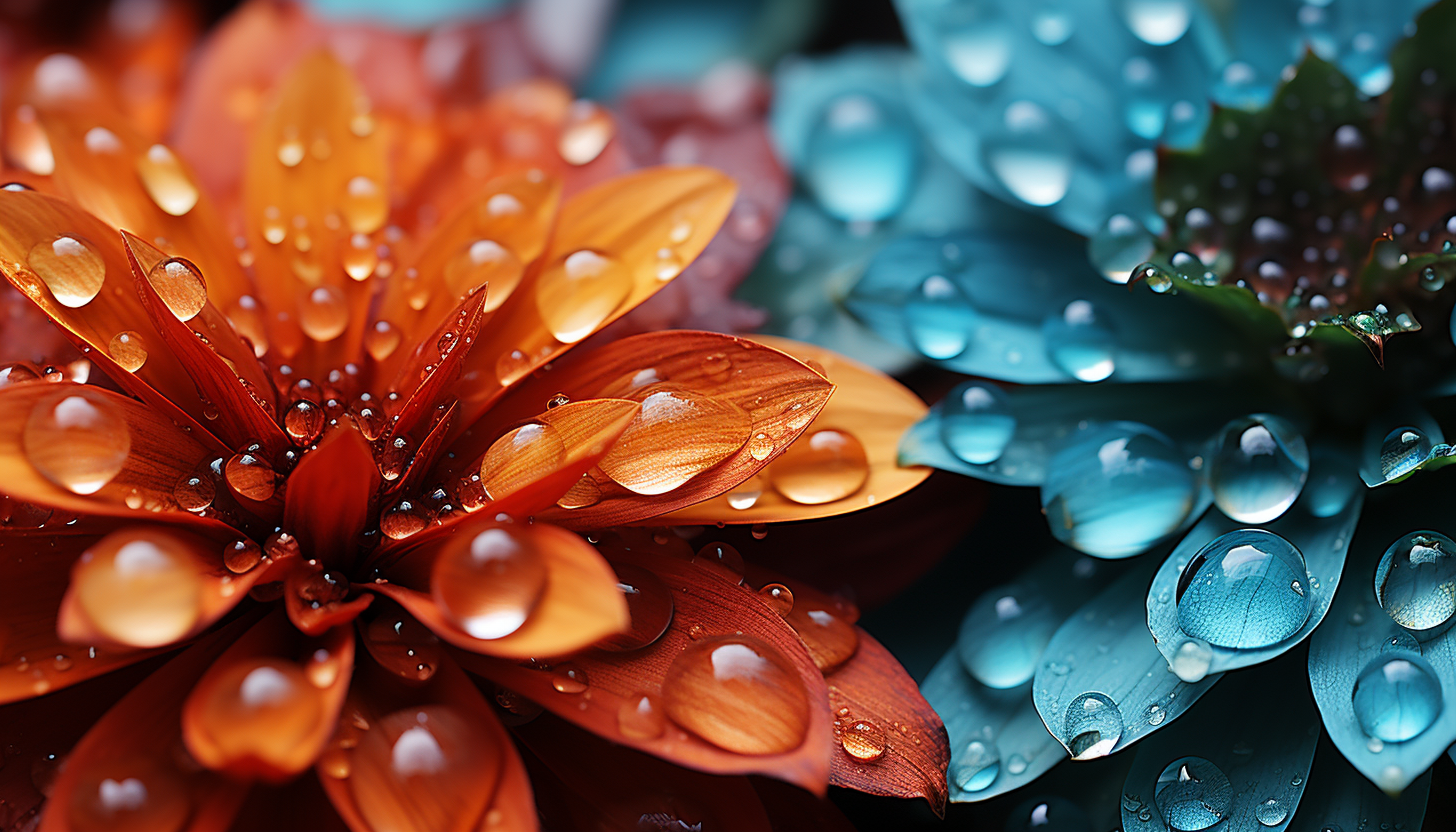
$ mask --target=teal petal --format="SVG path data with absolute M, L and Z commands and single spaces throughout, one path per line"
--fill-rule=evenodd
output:
M 1322 742 L 1316 754 L 1303 801 L 1307 811 L 1296 816 L 1287 828 L 1292 832 L 1324 832 L 1328 830 L 1389 829 L 1420 830 L 1425 815 L 1431 784 L 1431 773 L 1427 771 L 1408 786 L 1398 799 L 1391 798 L 1376 788 L 1348 763 L 1327 740 Z
M 367 20 L 407 29 L 422 29 L 463 18 L 487 15 L 509 6 L 512 0 L 413 0 L 403 3 L 392 0 L 309 0 L 309 5 L 324 17 L 351 20 Z

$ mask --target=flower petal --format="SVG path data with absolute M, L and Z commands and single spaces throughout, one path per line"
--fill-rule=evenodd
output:
M 652 573 L 667 587 L 673 611 L 671 625 L 655 642 L 627 653 L 593 651 L 572 657 L 569 668 L 585 674 L 584 686 L 574 688 L 559 676 L 568 666 L 542 670 L 487 656 L 457 654 L 464 667 L 540 704 L 557 715 L 599 735 L 687 767 L 715 773 L 758 773 L 784 779 L 822 795 L 829 778 L 831 742 L 829 705 L 825 682 L 792 630 L 750 590 L 737 586 L 710 567 L 612 544 L 621 561 Z M 733 654 L 751 652 L 761 657 L 748 663 L 770 660 L 787 673 L 780 686 L 770 689 L 754 684 L 736 695 L 698 686 L 698 680 L 686 676 L 670 677 L 696 666 L 692 660 L 725 647 Z M 697 722 L 693 730 L 715 737 L 713 741 L 676 729 L 663 715 Z M 644 722 L 638 723 L 632 713 L 642 714 L 642 697 L 648 697 Z M 733 639 L 749 638 L 742 648 Z M 734 748 L 754 749 L 742 754 Z M 735 719 L 735 709 L 746 715 Z
M 884 374 L 821 347 L 770 336 L 753 336 L 753 340 L 783 352 L 820 369 L 835 386 L 833 395 L 797 441 L 801 444 L 811 440 L 819 430 L 836 430 L 854 437 L 864 448 L 868 471 L 863 484 L 843 497 L 818 503 L 803 504 L 766 485 L 775 484 L 775 471 L 786 463 L 782 461 L 763 468 L 755 478 L 731 493 L 672 512 L 660 521 L 675 524 L 761 523 L 793 521 L 832 516 L 885 502 L 919 485 L 931 472 L 924 466 L 901 466 L 896 459 L 901 436 L 928 412 L 923 402 L 914 394 Z
M 248 150 L 243 202 L 262 300 L 269 313 L 270 344 L 305 377 L 317 378 L 359 355 L 371 292 L 370 284 L 345 272 L 350 250 L 372 249 L 389 216 L 389 184 L 384 135 L 368 121 L 369 104 L 351 71 L 326 51 L 316 51 L 294 66 L 279 90 L 276 105 L 256 124 Z
M 419 441 L 414 435 L 422 422 L 434 412 L 442 397 L 442 393 L 459 378 L 462 366 L 480 332 L 481 325 L 488 317 L 484 310 L 488 289 L 473 293 L 460 302 L 453 314 L 440 323 L 437 329 L 423 340 L 401 368 L 390 390 L 403 393 L 406 398 L 393 415 L 389 429 L 379 441 L 385 448 L 396 438 Z M 423 460 L 423 466 L 428 468 L 431 460 Z
M 347 564 L 359 545 L 357 535 L 368 523 L 380 477 L 372 452 L 357 428 L 350 421 L 330 430 L 314 449 L 305 455 L 289 476 L 285 495 L 284 524 L 298 539 L 306 555 L 334 565 Z
M 163 346 L 165 342 L 152 323 L 135 291 L 131 269 L 117 232 L 71 204 L 39 193 L 2 191 L 0 195 L 0 271 L 70 335 L 72 341 L 118 385 L 190 429 L 201 442 L 215 445 L 219 451 L 231 451 L 224 443 L 215 441 L 203 426 L 205 406 L 181 361 Z M 139 336 L 141 352 L 118 349 L 121 337 Z
M 826 379 L 790 356 L 752 341 L 710 333 L 674 331 L 639 335 L 613 342 L 580 358 L 557 363 L 516 388 L 452 447 L 458 459 L 474 459 L 507 426 L 528 417 L 558 394 L 573 400 L 607 396 L 635 398 L 671 396 L 663 405 L 675 405 L 685 390 L 695 418 L 638 420 L 641 429 L 631 447 L 618 443 L 622 456 L 618 474 L 650 481 L 635 492 L 604 476 L 593 475 L 602 497 L 595 503 L 572 509 L 557 507 L 541 512 L 540 517 L 573 528 L 593 528 L 637 522 L 723 494 L 749 478 L 790 445 L 822 408 L 833 386 Z M 702 470 L 705 460 L 679 453 L 688 434 L 693 437 L 688 449 L 707 445 L 703 431 L 711 428 L 716 461 Z M 746 425 L 734 421 L 739 411 L 748 415 Z
M 1318 747 L 1303 801 L 1309 807 L 1318 807 L 1318 813 L 1306 809 L 1306 815 L 1296 815 L 1289 828 L 1299 832 L 1320 832 L 1327 828 L 1358 828 L 1362 822 L 1380 828 L 1393 828 L 1398 824 L 1404 829 L 1420 829 L 1426 814 L 1432 774 L 1429 769 L 1405 788 L 1397 800 L 1387 796 L 1361 775 L 1326 738 Z
M 286 780 L 312 765 L 332 735 L 353 670 L 354 639 L 351 627 L 336 628 L 319 640 L 300 640 L 290 629 L 287 617 L 276 611 L 252 627 L 220 655 L 192 689 L 182 710 L 183 737 L 191 754 L 206 767 L 246 780 L 256 777 L 275 782 Z
M 217 490 L 206 465 L 217 456 L 164 416 L 133 400 L 102 388 L 63 382 L 54 384 L 18 384 L 0 388 L 0 491 L 18 499 L 77 513 L 164 520 L 196 528 L 227 533 L 220 514 L 186 512 L 178 501 L 179 486 L 196 474 Z
M 463 424 L 473 423 L 509 386 L 641 303 L 695 257 L 716 233 L 732 203 L 736 186 L 720 172 L 702 167 L 663 167 L 645 169 L 609 180 L 566 201 L 539 270 L 528 277 L 504 305 L 471 354 L 458 390 L 465 406 Z
M 545 569 L 545 586 L 523 623 L 505 635 L 489 640 L 476 638 L 451 619 L 431 595 L 433 563 L 447 545 L 456 545 L 500 525 L 492 518 L 481 516 L 451 526 L 449 534 L 416 549 L 384 574 L 393 582 L 371 584 L 373 590 L 394 600 L 443 639 L 467 650 L 516 659 L 569 654 L 628 627 L 631 620 L 615 574 L 593 547 L 573 533 L 542 523 L 515 528 L 511 535 L 535 551 Z
M 39 828 L 42 832 L 62 832 L 75 827 L 92 828 L 114 822 L 117 802 L 124 801 L 126 814 L 144 828 L 170 828 L 185 832 L 221 832 L 229 827 L 248 787 L 209 771 L 186 767 L 179 714 L 188 692 L 218 654 L 248 626 L 245 619 L 213 633 L 157 670 L 123 697 L 85 735 L 70 754 L 50 793 L 48 805 L 55 808 L 44 815 Z

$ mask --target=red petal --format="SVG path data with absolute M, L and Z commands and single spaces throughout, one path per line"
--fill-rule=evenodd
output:
M 331 736 L 348 688 L 353 667 L 354 639 L 351 627 L 339 627 L 317 641 L 298 639 L 286 617 L 276 612 L 255 625 L 220 656 L 191 691 L 182 712 L 183 735 L 189 750 L 202 765 L 244 779 L 258 777 L 275 782 L 287 779 L 312 765 Z
M 327 433 L 313 451 L 307 452 L 289 476 L 285 496 L 284 527 L 298 538 L 305 556 L 332 565 L 348 564 L 359 544 L 357 536 L 372 520 L 373 500 L 380 481 L 380 475 L 369 446 L 352 422 L 347 420 Z
M 563 718 L 612 741 L 654 754 L 679 765 L 715 773 L 762 773 L 792 782 L 822 794 L 828 781 L 831 722 L 825 682 L 791 629 L 749 590 L 739 586 L 704 566 L 635 550 L 623 550 L 616 544 L 623 561 L 653 572 L 670 590 L 673 618 L 669 629 L 653 643 L 631 653 L 586 652 L 572 658 L 569 663 L 585 675 L 586 687 L 576 694 L 558 691 L 563 668 L 542 670 L 490 657 L 456 654 L 464 666 L 515 692 L 532 699 Z M 754 639 L 793 670 L 808 706 L 808 720 L 801 743 L 783 753 L 741 754 L 666 724 L 657 736 L 629 721 L 624 731 L 622 714 L 643 694 L 656 697 L 659 708 L 665 706 L 663 683 L 678 656 L 698 642 L 712 646 L 718 634 L 737 634 Z M 774 695 L 760 690 L 736 703 L 756 710 L 765 720 L 761 730 L 777 732 L 767 721 L 789 719 L 796 697 L 792 683 Z M 737 726 L 756 732 L 761 726 L 750 724 Z M 711 706 L 701 713 L 706 716 L 719 711 Z M 721 741 L 738 744 L 723 733 Z
M 434 410 L 443 397 L 442 393 L 458 379 L 464 362 L 478 336 L 482 322 L 488 317 L 484 310 L 487 290 L 482 290 L 464 299 L 450 316 L 432 333 L 420 342 L 416 350 L 405 363 L 390 388 L 408 396 L 394 415 L 390 428 L 381 439 L 380 446 L 386 446 L 397 437 L 405 437 L 417 442 L 416 429 Z M 423 462 L 428 469 L 430 460 Z

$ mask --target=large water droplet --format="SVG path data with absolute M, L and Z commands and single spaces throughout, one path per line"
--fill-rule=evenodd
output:
M 964 383 L 953 389 L 942 405 L 940 432 L 942 441 L 959 459 L 972 464 L 988 464 L 1000 458 L 1015 432 L 1016 420 L 1011 411 L 1008 396 L 997 386 L 989 383 L 972 381 Z
M 686 646 L 669 667 L 662 686 L 666 714 L 676 723 L 715 745 L 742 754 L 775 754 L 791 751 L 803 742 L 810 720 L 808 696 L 793 666 L 772 647 L 750 636 L 725 636 L 696 641 Z
M 1217 646 L 1239 649 L 1267 647 L 1298 633 L 1308 617 L 1312 606 L 1303 554 L 1281 536 L 1259 529 L 1242 529 L 1223 534 L 1203 546 L 1183 570 L 1177 590 L 1178 625 L 1184 632 Z
M 178 832 L 187 826 L 193 809 L 188 786 L 176 772 L 148 760 L 113 760 L 91 766 L 79 779 L 72 791 L 66 817 L 69 829 L 79 832 Z
M 1080 381 L 1089 382 L 1101 381 L 1111 376 L 1115 368 L 1115 334 L 1110 320 L 1087 300 L 1073 300 L 1060 313 L 1048 316 L 1043 322 L 1042 333 L 1048 355 L 1054 364 Z
M 848 497 L 860 489 L 868 479 L 869 467 L 866 452 L 861 442 L 848 431 L 825 428 L 797 440 L 769 466 L 769 480 L 776 491 L 794 502 L 807 505 L 823 504 Z
M 318 690 L 296 663 L 274 658 L 259 658 L 236 662 L 205 678 L 192 694 L 197 719 L 195 723 L 205 735 L 207 743 L 224 759 L 237 762 L 253 758 L 285 764 L 298 754 L 300 747 L 309 741 L 323 715 L 323 702 Z
M 305 334 L 317 341 L 329 341 L 341 335 L 346 330 L 349 320 L 349 312 L 346 299 L 340 290 L 331 286 L 318 286 L 302 292 L 298 305 L 298 321 Z
M 112 533 L 89 547 L 73 566 L 71 588 L 79 608 L 96 630 L 115 642 L 137 647 L 153 647 L 169 644 L 187 635 L 197 623 L 201 612 L 202 577 L 186 541 L 161 527 L 132 527 Z
M 110 340 L 107 351 L 110 357 L 124 370 L 128 372 L 136 372 L 144 365 L 147 358 L 147 353 L 144 342 L 139 334 L 133 331 L 124 331 L 117 334 Z
M 200 196 L 199 190 L 170 149 L 160 144 L 154 144 L 136 160 L 136 169 L 150 197 L 166 213 L 175 216 L 184 216 L 195 206 Z
M 878 221 L 891 217 L 899 211 L 908 197 L 920 164 L 919 139 L 904 113 L 867 93 L 855 92 L 842 95 L 830 102 L 809 134 L 803 178 L 826 212 L 839 219 L 849 221 Z
M 1226 425 L 1216 439 L 1210 459 L 1209 477 L 1215 503 L 1229 518 L 1246 523 L 1265 523 L 1282 515 L 1297 499 L 1309 474 L 1309 454 L 1304 439 L 1290 422 L 1268 413 L 1238 418 Z
M 1130 30 L 1141 40 L 1150 45 L 1159 46 L 1170 44 L 1180 39 L 1189 29 L 1192 13 L 1188 0 L 1123 0 L 1121 5 L 1124 18 Z
M 941 54 L 953 73 L 964 82 L 974 87 L 989 87 L 999 82 L 1006 74 L 1012 59 L 1014 39 L 1009 23 L 1000 14 L 981 4 L 944 4 L 934 24 L 935 35 L 940 39 Z
M 969 301 L 953 280 L 936 273 L 925 278 L 905 302 L 904 315 L 908 336 L 915 348 L 928 358 L 936 360 L 948 360 L 962 354 L 967 348 L 974 333 L 977 316 Z
M 572 165 L 584 165 L 593 161 L 601 154 L 615 134 L 615 125 L 609 113 L 594 102 L 582 100 L 573 103 L 568 113 L 559 138 L 557 149 L 563 160 Z
M 1180 526 L 1193 506 L 1198 485 L 1183 456 L 1166 437 L 1146 426 L 1127 422 L 1116 422 L 1092 427 L 1072 435 L 1048 462 L 1041 498 L 1052 532 L 1058 539 L 1086 553 L 1115 559 L 1141 553 Z
M 339 210 L 351 232 L 357 234 L 370 234 L 382 227 L 388 217 L 389 205 L 387 193 L 377 182 L 365 176 L 356 176 L 347 181 L 339 202 Z
M 189 321 L 200 313 L 207 303 L 207 292 L 204 279 L 199 269 L 189 261 L 182 258 L 168 258 L 157 263 L 148 272 L 149 284 L 176 318 L 181 321 Z
M 538 311 L 551 334 L 562 343 L 575 343 L 595 331 L 630 295 L 633 285 L 632 274 L 612 256 L 588 250 L 581 250 L 567 256 L 547 269 L 538 279 L 536 285 L 536 302 Z
M 594 647 L 614 652 L 637 650 L 654 643 L 666 632 L 673 618 L 674 608 L 670 590 L 655 574 L 641 567 L 625 563 L 612 563 L 617 576 L 617 586 L 626 599 L 631 623 L 629 629 L 598 642 Z
M 1203 758 L 1190 756 L 1174 760 L 1160 773 L 1155 786 L 1155 804 L 1169 827 L 1180 832 L 1200 832 L 1221 822 L 1229 808 L 1233 792 L 1227 776 L 1213 763 Z
M 994 782 L 1000 771 L 1000 753 L 995 743 L 988 740 L 971 740 L 951 767 L 950 776 L 957 787 L 966 792 L 976 792 L 985 790 Z
M 1435 722 L 1443 707 L 1443 693 L 1438 677 L 1427 661 L 1418 654 L 1405 652 L 1393 652 L 1378 656 L 1370 661 L 1357 678 L 1352 695 L 1355 716 L 1367 735 L 1385 742 L 1404 742 L 1421 734 Z
M 225 463 L 224 474 L 229 485 L 237 494 L 248 499 L 258 501 L 268 500 L 275 492 L 277 485 L 277 474 L 270 465 L 254 452 L 249 451 L 234 455 Z
M 502 747 L 479 728 L 476 719 L 469 718 L 446 705 L 431 705 L 408 708 L 385 715 L 363 733 L 352 755 L 349 787 L 360 814 L 370 829 L 410 832 L 457 829 L 462 818 L 481 818 L 495 790 L 482 784 L 496 784 L 501 766 Z
M 681 486 L 693 477 L 732 455 L 748 442 L 752 427 L 751 416 L 727 398 L 717 398 L 664 384 L 650 386 L 652 391 L 642 398 L 641 409 L 599 464 L 601 471 L 624 487 L 638 494 L 651 495 L 667 493 Z
M 961 662 L 976 680 L 991 688 L 1008 689 L 1023 684 L 1032 678 L 1038 661 L 1058 623 L 1044 598 L 1036 592 L 1015 587 L 1004 587 L 991 590 L 978 598 L 962 621 L 957 640 L 957 647 Z
M 90 243 L 76 235 L 62 235 L 49 242 L 37 243 L 27 254 L 27 263 L 45 283 L 58 303 L 73 308 L 85 306 L 99 293 L 104 282 L 106 271 L 104 260 Z
M 1109 218 L 1106 224 L 1088 240 L 1088 258 L 1109 282 L 1121 284 L 1128 282 L 1134 270 L 1154 253 L 1155 243 L 1153 235 L 1139 222 L 1124 214 L 1116 214 Z
M 523 265 L 513 252 L 494 241 L 482 239 L 475 241 L 463 249 L 447 262 L 444 272 L 446 284 L 456 296 L 465 297 L 483 285 L 487 287 L 483 311 L 491 311 L 499 307 L 513 292 L 520 282 L 523 274 Z
M 557 468 L 565 458 L 565 447 L 558 431 L 550 425 L 533 423 L 512 430 L 493 443 L 482 458 L 481 481 L 490 500 L 498 500 L 534 482 Z
M 1055 205 L 1066 196 L 1073 175 L 1073 160 L 1068 140 L 1062 129 L 1039 105 L 1027 100 L 1017 100 L 1005 109 L 1005 128 L 982 144 L 986 165 L 999 182 L 1016 198 L 1029 205 L 1041 207 Z
M 1079 695 L 1070 702 L 1065 715 L 1064 732 L 1068 746 L 1074 759 L 1083 760 L 1106 756 L 1114 748 L 1121 737 L 1124 729 L 1124 722 L 1118 707 L 1111 698 L 1101 692 L 1087 692 Z
M 1379 462 L 1381 474 L 1387 482 L 1411 472 L 1431 453 L 1433 445 L 1431 440 L 1420 428 L 1410 427 L 1400 427 L 1388 432 L 1379 449 Z
M 82 388 L 69 392 L 60 392 L 39 399 L 33 407 L 22 433 L 22 448 L 27 459 L 36 470 L 52 482 L 77 494 L 94 494 L 123 470 L 131 448 L 131 436 L 124 415 L 99 393 Z
M 1375 571 L 1375 593 L 1381 606 L 1397 624 L 1411 630 L 1430 630 L 1448 622 L 1456 612 L 1456 543 L 1446 536 L 1433 531 L 1416 531 L 1400 537 L 1385 552 Z
M 435 601 L 455 624 L 475 638 L 484 639 L 500 638 L 516 631 L 524 624 L 545 590 L 548 573 L 545 559 L 529 535 L 506 526 L 487 528 L 474 536 L 456 535 L 444 544 L 433 565 L 430 582 Z

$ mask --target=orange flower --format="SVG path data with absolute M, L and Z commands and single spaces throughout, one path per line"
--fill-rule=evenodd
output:
M 945 732 L 897 662 L 856 626 L 854 605 L 747 564 L 731 545 L 688 546 L 695 526 L 815 519 L 863 508 L 911 489 L 926 473 L 894 464 L 898 435 L 925 413 L 921 402 L 889 379 L 813 346 L 689 331 L 650 332 L 567 353 L 668 283 L 712 240 L 734 201 L 734 182 L 708 167 L 660 167 L 620 173 L 610 114 L 545 81 L 517 85 L 467 104 L 418 113 L 380 105 L 331 52 L 313 43 L 273 86 L 247 88 L 249 137 L 235 186 L 206 147 L 186 154 L 212 171 L 205 189 L 193 164 L 132 119 L 147 108 L 119 103 L 105 57 L 45 56 L 13 78 L 4 107 L 7 155 L 24 183 L 0 190 L 0 270 L 115 387 L 13 364 L 0 382 L 0 660 L 0 691 L 17 750 L 34 761 L 0 769 L 0 797 L 18 820 L 46 799 L 41 831 L 259 829 L 304 816 L 320 789 L 351 830 L 536 829 L 531 783 L 553 799 L 540 810 L 549 825 L 614 827 L 639 818 L 754 824 L 791 797 L 741 776 L 764 773 L 822 794 L 828 783 L 945 803 Z M 243 22 L 302 13 L 260 2 L 241 11 Z M 248 36 L 261 54 L 277 46 L 278 21 Z

